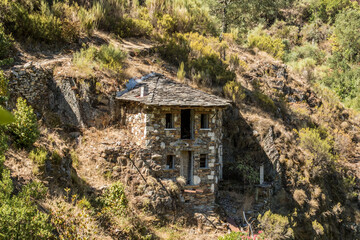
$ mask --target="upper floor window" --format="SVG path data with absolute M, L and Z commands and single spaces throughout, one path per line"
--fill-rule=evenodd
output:
M 174 169 L 175 167 L 175 160 L 174 155 L 167 155 L 166 169 Z
M 166 128 L 174 128 L 173 114 L 169 113 L 167 114 L 166 115 Z
M 207 154 L 200 154 L 200 168 L 206 168 L 208 167 Z
M 201 114 L 201 128 L 209 128 L 209 114 Z

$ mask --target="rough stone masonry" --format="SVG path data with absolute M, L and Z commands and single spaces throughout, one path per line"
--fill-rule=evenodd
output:
M 223 115 L 223 110 L 229 106 L 229 102 L 216 96 L 192 88 L 186 85 L 170 80 L 159 74 L 152 74 L 137 80 L 130 80 L 127 85 L 127 89 L 117 95 L 118 113 L 121 123 L 127 126 L 134 136 L 136 143 L 146 149 L 151 150 L 152 155 L 158 155 L 157 161 L 162 167 L 161 178 L 174 179 L 182 176 L 187 184 L 188 192 L 199 193 L 197 197 L 191 197 L 184 200 L 197 201 L 202 204 L 210 204 L 214 202 L 219 180 L 222 178 L 222 161 Z

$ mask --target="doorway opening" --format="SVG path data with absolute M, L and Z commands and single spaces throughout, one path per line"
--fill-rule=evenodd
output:
M 193 164 L 194 166 L 193 159 L 193 152 L 189 151 L 182 151 L 181 154 L 181 164 L 182 162 L 181 174 L 186 180 L 186 184 L 189 185 L 193 185 L 193 177 L 194 171 Z

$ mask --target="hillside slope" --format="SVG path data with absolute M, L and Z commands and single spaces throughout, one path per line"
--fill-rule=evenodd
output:
M 13 148 L 7 152 L 5 165 L 9 168 L 18 189 L 25 183 L 36 180 L 43 182 L 49 189 L 46 198 L 38 202 L 41 207 L 60 215 L 65 211 L 71 211 L 70 224 L 77 225 L 86 236 L 98 239 L 140 238 L 150 236 L 156 239 L 214 239 L 226 232 L 226 228 L 219 227 L 216 231 L 212 225 L 183 209 L 177 209 L 171 214 L 165 210 L 171 207 L 181 188 L 181 183 L 176 184 L 165 181 L 161 184 L 144 173 L 146 184 L 133 166 L 139 166 L 130 162 L 138 147 L 133 143 L 131 134 L 117 124 L 113 97 L 127 79 L 157 72 L 177 81 L 182 81 L 192 86 L 233 100 L 233 104 L 226 112 L 224 146 L 226 164 L 224 188 L 219 195 L 234 199 L 243 197 L 247 199 L 230 209 L 220 203 L 224 215 L 234 218 L 237 223 L 242 222 L 241 211 L 251 212 L 252 220 L 260 213 L 265 216 L 253 222 L 276 240 L 268 223 L 273 222 L 280 235 L 301 239 L 340 239 L 358 239 L 360 232 L 360 170 L 360 115 L 356 112 L 346 108 L 326 89 L 309 83 L 306 79 L 294 73 L 284 64 L 261 51 L 243 48 L 231 41 L 225 55 L 238 56 L 241 66 L 233 67 L 237 77 L 223 85 L 210 85 L 185 78 L 181 80 L 177 79 L 178 66 L 165 59 L 160 51 L 162 43 L 143 39 L 128 39 L 118 40 L 98 30 L 84 43 L 98 47 L 110 43 L 127 54 L 119 74 L 94 65 L 90 70 L 85 66 L 76 65 L 73 60 L 73 52 L 80 50 L 79 46 L 70 47 L 56 54 L 43 55 L 37 50 L 33 52 L 19 48 L 14 67 L 6 70 L 5 74 L 10 80 L 10 95 L 9 106 L 14 108 L 16 98 L 23 95 L 34 108 L 41 126 L 41 136 L 35 144 L 36 148 L 45 148 L 49 156 L 44 170 L 39 169 L 30 159 L 28 150 L 19 151 Z M 118 181 L 123 182 L 130 207 L 126 217 L 113 216 L 96 209 L 97 199 L 111 184 Z M 258 167 L 261 163 L 265 165 L 265 180 L 273 183 L 275 192 L 266 204 L 254 210 L 254 186 L 257 182 Z M 243 188 L 228 190 L 225 185 L 229 183 Z M 217 216 L 212 221 L 218 221 L 220 227 L 225 219 Z M 79 213 L 84 214 L 79 224 L 75 220 Z M 285 222 L 277 221 L 282 215 L 289 219 Z M 75 194 L 77 199 L 71 202 L 69 197 Z M 177 224 L 168 224 L 169 219 L 176 220 Z M 123 156 L 113 156 L 115 152 L 121 152 Z M 97 229 L 90 233 L 89 229 Z

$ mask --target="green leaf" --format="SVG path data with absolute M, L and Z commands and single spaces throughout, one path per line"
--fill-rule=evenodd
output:
M 9 112 L 0 107 L 0 125 L 5 124 L 6 124 L 10 123 L 14 121 L 14 119 L 13 115 Z

